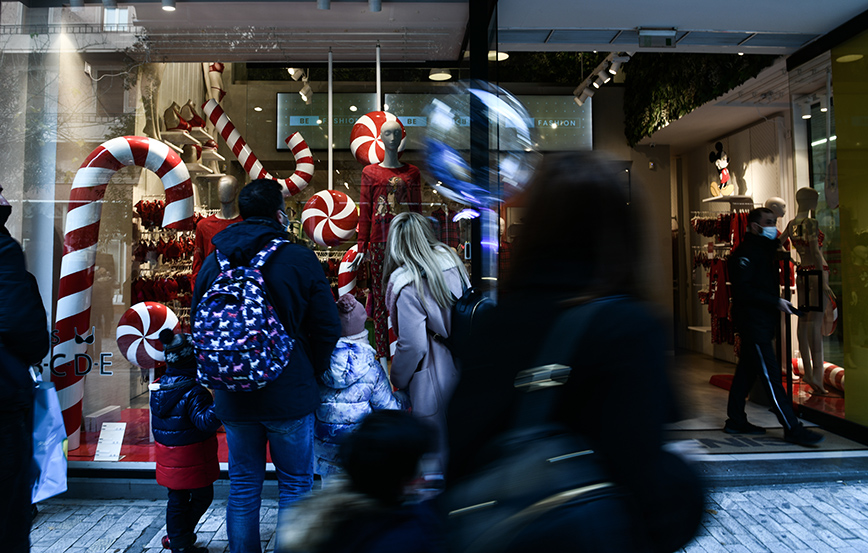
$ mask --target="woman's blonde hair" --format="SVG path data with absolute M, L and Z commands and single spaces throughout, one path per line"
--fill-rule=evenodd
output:
M 443 267 L 451 264 L 457 267 L 464 282 L 469 280 L 461 260 L 453 250 L 435 238 L 432 228 L 428 220 L 420 214 L 412 212 L 405 212 L 398 215 L 391 221 L 386 244 L 383 278 L 384 287 L 386 287 L 393 272 L 401 266 L 409 272 L 421 300 L 424 301 L 423 280 L 427 281 L 432 297 L 441 308 L 450 308 L 456 299 L 448 288 L 443 273 Z

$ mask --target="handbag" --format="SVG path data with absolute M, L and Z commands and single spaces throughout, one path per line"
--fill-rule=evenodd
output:
M 570 373 L 570 367 L 545 361 L 567 359 L 594 314 L 609 298 L 570 309 L 558 318 L 537 359 L 537 366 L 518 372 L 513 385 L 521 394 L 509 429 L 493 440 L 485 454 L 491 461 L 481 469 L 453 483 L 440 498 L 447 513 L 447 540 L 451 551 L 471 553 L 553 550 L 621 550 L 615 541 L 630 541 L 630 515 L 625 493 L 611 481 L 602 462 L 584 437 L 551 420 L 551 412 Z M 603 533 L 607 534 L 604 542 L 597 543 Z M 624 530 L 608 532 L 614 526 Z
M 52 382 L 37 381 L 33 409 L 33 460 L 32 465 L 33 477 L 31 487 L 31 502 L 36 503 L 67 491 L 67 436 L 63 420 L 57 390 Z

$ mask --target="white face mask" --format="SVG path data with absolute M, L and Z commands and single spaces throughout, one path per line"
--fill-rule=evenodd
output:
M 778 232 L 776 227 L 761 227 L 761 234 L 767 238 L 772 240 L 777 238 L 777 232 Z

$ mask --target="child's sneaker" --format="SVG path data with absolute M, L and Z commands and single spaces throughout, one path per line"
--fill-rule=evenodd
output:
M 161 540 L 162 547 L 165 549 L 171 549 L 170 541 L 168 535 L 164 535 Z

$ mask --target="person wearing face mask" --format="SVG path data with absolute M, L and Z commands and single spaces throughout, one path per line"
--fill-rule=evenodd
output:
M 783 427 L 785 441 L 804 446 L 813 446 L 825 439 L 821 433 L 806 429 L 796 417 L 791 403 L 781 383 L 780 368 L 776 358 L 773 343 L 776 328 L 780 323 L 780 313 L 797 314 L 793 304 L 780 297 L 778 267 L 776 252 L 781 244 L 777 238 L 776 215 L 771 209 L 761 207 L 751 211 L 747 217 L 748 233 L 729 258 L 729 273 L 732 290 L 732 308 L 733 320 L 741 340 L 740 356 L 730 390 L 727 408 L 728 419 L 723 429 L 727 434 L 765 435 L 766 430 L 747 421 L 745 410 L 746 398 L 758 377 L 768 397 L 771 408 Z
M 15 553 L 29 551 L 29 535 L 31 519 L 31 506 L 30 471 L 33 445 L 32 436 L 32 411 L 34 383 L 28 369 L 30 365 L 40 362 L 48 352 L 50 344 L 46 315 L 35 278 L 26 271 L 22 248 L 5 227 L 13 208 L 3 196 L 0 185 L 0 490 L 0 532 L 6 549 Z

